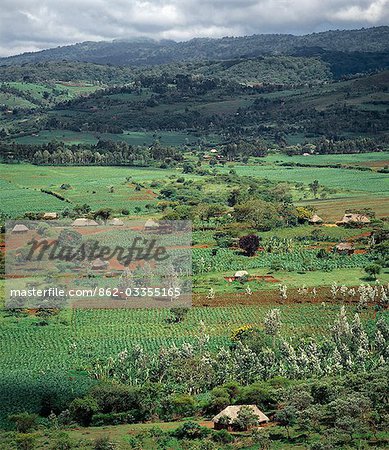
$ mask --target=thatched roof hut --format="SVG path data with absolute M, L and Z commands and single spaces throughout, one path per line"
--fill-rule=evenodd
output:
M 160 224 L 152 219 L 148 219 L 145 223 L 144 225 L 144 229 L 149 230 L 155 230 L 159 229 L 160 225 Z
M 241 278 L 246 277 L 248 276 L 248 272 L 245 270 L 240 270 L 236 272 L 235 273 L 234 278 Z
M 54 212 L 45 212 L 43 216 L 43 219 L 48 220 L 54 220 L 58 218 L 58 213 Z
M 91 219 L 81 218 L 77 218 L 72 224 L 72 226 L 77 227 L 94 226 L 98 226 L 98 223 L 95 221 Z
M 25 233 L 29 231 L 28 227 L 23 224 L 17 224 L 13 227 L 12 232 L 13 233 Z
M 123 226 L 124 224 L 124 223 L 121 219 L 117 218 L 115 218 L 111 219 L 108 223 L 108 225 L 115 226 Z
M 323 220 L 319 215 L 315 214 L 309 219 L 309 223 L 314 224 L 319 224 L 323 223 Z
M 354 247 L 352 243 L 348 242 L 341 242 L 335 246 L 335 250 L 339 253 L 347 254 L 351 254 L 354 253 Z
M 104 260 L 103 260 L 99 258 L 93 261 L 91 266 L 92 270 L 103 270 L 107 268 L 108 266 L 108 261 Z
M 345 225 L 349 224 L 360 225 L 369 224 L 370 220 L 366 215 L 351 213 L 347 214 L 345 214 L 341 220 L 335 223 L 338 225 Z
M 258 420 L 258 424 L 268 423 L 271 420 L 255 405 L 235 405 L 233 406 L 228 406 L 222 411 L 220 413 L 213 417 L 212 421 L 216 429 L 220 429 L 224 428 L 229 429 L 233 429 L 233 425 L 234 421 L 238 418 L 238 414 L 242 407 L 249 408 L 252 410 L 253 414 L 257 416 Z M 224 418 L 221 420 L 219 419 Z

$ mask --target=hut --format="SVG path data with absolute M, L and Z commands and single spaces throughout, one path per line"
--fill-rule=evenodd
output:
M 121 219 L 117 218 L 115 218 L 111 219 L 108 223 L 108 225 L 115 226 L 123 226 L 124 224 L 124 223 Z
M 43 216 L 43 219 L 46 220 L 53 220 L 58 219 L 58 213 L 54 212 L 45 212 Z
M 341 254 L 345 254 L 349 255 L 354 253 L 354 248 L 352 243 L 348 242 L 341 242 L 335 246 L 335 250 L 336 252 Z
M 236 272 L 235 273 L 234 278 L 237 279 L 247 278 L 248 276 L 248 272 L 244 270 L 240 270 Z
M 317 225 L 323 223 L 323 219 L 319 216 L 316 214 L 315 214 L 309 219 L 309 223 L 315 225 Z
M 239 412 L 242 407 L 250 408 L 255 416 L 257 416 L 258 421 L 258 425 L 264 424 L 269 422 L 270 420 L 256 405 L 235 405 L 233 406 L 228 406 L 222 411 L 220 413 L 213 417 L 212 421 L 214 424 L 214 428 L 218 430 L 222 429 L 226 429 L 230 431 L 234 431 L 235 429 L 234 423 L 238 417 Z
M 338 225 L 360 225 L 369 224 L 370 220 L 366 215 L 353 213 L 349 213 L 344 215 L 342 219 L 339 221 L 335 223 Z
M 16 233 L 20 234 L 25 233 L 29 231 L 28 227 L 23 224 L 17 224 L 13 227 L 12 232 L 12 233 Z
M 98 226 L 98 223 L 95 221 L 91 219 L 81 218 L 77 218 L 72 224 L 72 226 L 77 227 L 96 226 Z
M 145 222 L 144 226 L 144 230 L 147 231 L 155 231 L 159 230 L 160 226 L 161 225 L 157 222 L 151 219 L 149 219 Z
M 210 150 L 210 153 L 214 153 L 212 154 L 218 153 L 217 149 L 213 148 Z
M 91 267 L 92 270 L 103 270 L 107 269 L 108 265 L 108 261 L 100 259 L 97 259 L 93 261 Z

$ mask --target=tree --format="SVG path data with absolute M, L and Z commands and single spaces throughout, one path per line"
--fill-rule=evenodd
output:
M 110 218 L 112 213 L 112 209 L 108 208 L 102 208 L 93 213 L 93 217 L 96 219 L 98 219 L 99 218 L 105 222 Z
M 265 333 L 273 337 L 273 347 L 275 343 L 275 338 L 279 332 L 281 325 L 280 310 L 278 309 L 271 309 L 266 315 L 264 319 Z
M 297 413 L 296 409 L 292 406 L 288 406 L 277 412 L 275 416 L 275 420 L 283 427 L 284 427 L 287 433 L 288 439 L 290 439 L 290 427 L 294 425 L 296 423 L 297 419 Z
M 239 410 L 236 418 L 233 422 L 234 427 L 242 431 L 244 431 L 248 430 L 248 429 L 259 425 L 259 421 L 258 417 L 254 412 L 252 408 L 248 406 L 242 406 Z
M 320 184 L 319 184 L 318 180 L 314 180 L 313 182 L 309 184 L 309 187 L 313 194 L 315 198 L 317 198 L 317 194 L 319 189 Z
M 282 224 L 282 221 L 275 205 L 271 202 L 264 201 L 259 199 L 254 200 L 250 200 L 244 203 L 235 205 L 233 215 L 238 222 L 246 222 L 256 229 L 263 231 L 267 231 Z
M 377 276 L 381 271 L 381 266 L 377 264 L 372 264 L 367 266 L 366 266 L 364 270 L 368 274 L 370 279 L 374 280 L 378 277 Z
M 258 236 L 251 234 L 252 235 L 247 235 L 240 238 L 239 241 L 239 246 L 241 249 L 245 251 L 246 256 L 254 256 L 259 247 L 259 244 L 260 240 Z
M 90 212 L 91 211 L 91 207 L 87 204 L 86 203 L 82 205 L 76 205 L 74 209 L 75 213 L 78 215 L 82 214 L 86 214 Z
M 181 394 L 171 397 L 171 403 L 173 410 L 174 414 L 180 417 L 185 417 L 190 416 L 194 413 L 196 404 L 194 397 L 188 394 Z
M 252 438 L 254 442 L 258 445 L 260 450 L 270 450 L 271 448 L 271 441 L 268 435 L 264 434 L 264 430 L 254 429 L 252 433 Z
M 360 396 L 357 394 L 351 394 L 346 397 L 337 399 L 330 403 L 329 408 L 334 418 L 334 425 L 337 430 L 349 435 L 350 441 L 352 441 L 354 432 L 360 433 L 367 430 L 367 424 L 365 419 L 370 411 L 370 401 L 366 397 Z

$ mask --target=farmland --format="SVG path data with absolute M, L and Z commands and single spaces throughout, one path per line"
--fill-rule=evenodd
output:
M 57 317 L 50 319 L 48 326 L 38 326 L 40 319 L 31 317 L 13 317 L 4 311 L 1 318 L 0 354 L 2 359 L 1 388 L 2 420 L 9 412 L 22 408 L 35 409 L 40 401 L 40 396 L 29 396 L 28 402 L 22 397 L 21 392 L 33 391 L 56 392 L 58 401 L 64 403 L 69 395 L 73 396 L 83 394 L 93 382 L 86 375 L 85 370 L 97 359 L 109 357 L 140 343 L 146 351 L 153 354 L 174 344 L 178 346 L 185 342 L 194 344 L 204 332 L 209 336 L 208 348 L 214 350 L 226 344 L 235 328 L 248 324 L 255 326 L 261 324 L 266 313 L 271 309 L 271 305 L 240 306 L 201 308 L 195 307 L 190 310 L 184 323 L 172 325 L 167 322 L 169 314 L 168 310 L 81 310 L 75 311 L 65 310 Z M 283 332 L 287 336 L 326 335 L 331 324 L 338 313 L 339 305 L 326 305 L 279 305 L 283 321 Z M 367 324 L 372 322 L 373 316 L 368 312 L 362 315 Z M 350 308 L 349 313 L 352 318 L 354 308 Z
M 42 188 L 61 193 L 73 205 L 87 203 L 93 208 L 108 206 L 116 210 L 127 209 L 133 212 L 136 206 L 143 208 L 147 203 L 153 203 L 156 194 L 149 189 L 134 191 L 134 183 L 150 183 L 179 173 L 179 169 L 160 170 L 144 168 L 122 167 L 85 167 L 81 169 L 77 167 L 40 167 L 20 164 L 1 166 L 3 189 L 2 210 L 13 215 L 24 212 L 26 200 L 31 207 L 30 211 L 58 211 L 69 206 L 64 202 L 41 192 Z M 374 170 L 370 171 L 359 171 L 350 169 L 317 167 L 285 167 L 278 165 L 284 161 L 307 162 L 307 157 L 285 157 L 272 155 L 265 159 L 265 164 L 243 165 L 231 164 L 219 169 L 220 173 L 227 173 L 232 167 L 239 175 L 292 183 L 302 183 L 306 186 L 316 178 L 322 186 L 333 190 L 329 197 L 319 200 L 311 198 L 306 199 L 307 189 L 295 190 L 295 196 L 304 204 L 314 205 L 324 217 L 331 221 L 340 218 L 345 209 L 351 209 L 361 204 L 374 210 L 378 216 L 386 216 L 385 201 L 389 191 L 389 182 L 385 173 L 378 173 Z M 374 154 L 317 156 L 308 159 L 310 163 L 314 159 L 316 164 L 364 164 L 368 161 L 375 166 L 380 163 L 384 165 L 388 158 L 388 153 L 372 153 Z M 68 184 L 72 187 L 65 191 L 60 189 L 61 184 Z M 190 174 L 185 177 L 193 180 L 200 177 Z M 112 186 L 115 192 L 108 192 Z M 355 184 L 356 176 L 359 181 Z
M 206 61 L 200 57 L 211 41 L 204 39 L 194 60 L 172 61 L 142 68 L 67 61 L 26 62 L 20 66 L 8 61 L 0 69 L 0 262 L 0 448 L 8 450 L 127 450 L 131 449 L 218 450 L 322 450 L 388 447 L 387 384 L 389 328 L 388 207 L 389 192 L 388 95 L 389 73 L 381 46 L 374 51 L 374 37 L 367 53 L 343 50 L 340 38 L 336 50 L 301 47 L 279 54 L 279 49 L 292 38 L 285 36 L 273 54 L 245 56 L 252 46 L 250 38 L 225 60 Z M 212 430 L 211 418 L 228 406 L 256 405 L 270 418 L 270 424 L 252 431 L 249 418 L 240 416 L 220 431 Z M 177 257 L 168 261 L 160 278 L 158 262 L 136 245 L 138 233 L 144 245 L 168 247 Z M 155 292 L 161 279 L 179 298 L 167 294 L 164 304 Z M 28 246 L 38 244 L 53 250 L 34 260 Z M 78 47 L 79 54 L 103 51 L 91 41 Z M 155 48 L 152 58 L 164 60 L 172 49 L 161 41 L 164 56 Z M 137 43 L 116 42 L 106 48 L 137 49 Z M 143 58 L 155 44 L 145 41 L 137 57 Z M 179 295 L 190 289 L 191 308 Z M 67 291 L 72 284 L 82 294 L 74 296 Z M 240 38 L 226 39 L 222 45 L 235 45 Z M 127 65 L 136 55 L 128 51 Z M 195 39 L 186 51 L 198 46 Z M 188 220 L 191 227 L 179 228 Z

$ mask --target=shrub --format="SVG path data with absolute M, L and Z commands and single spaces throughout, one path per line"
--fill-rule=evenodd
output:
M 110 413 L 106 414 L 102 413 L 93 415 L 91 423 L 92 426 L 119 425 L 122 424 L 135 423 L 136 421 L 134 415 L 130 412 L 122 412 L 120 413 Z
M 83 398 L 75 398 L 70 405 L 70 412 L 73 419 L 81 425 L 85 426 L 89 426 L 92 420 L 93 414 L 97 412 L 98 408 L 98 404 L 97 404 L 96 400 L 90 397 Z
M 103 436 L 95 439 L 93 449 L 96 450 L 114 450 L 117 448 L 115 444 L 112 442 L 110 440 L 108 436 Z
M 36 435 L 31 433 L 26 434 L 25 433 L 17 435 L 15 441 L 17 450 L 33 450 L 35 446 L 34 444 L 36 439 Z
M 10 421 L 15 423 L 16 430 L 20 433 L 27 433 L 29 432 L 36 427 L 37 423 L 38 416 L 36 414 L 32 414 L 25 412 L 17 414 L 15 414 L 10 416 L 9 419 Z
M 218 431 L 216 431 L 212 433 L 211 437 L 213 441 L 219 443 L 226 444 L 230 443 L 234 441 L 234 439 L 228 431 L 224 429 Z
M 74 447 L 68 435 L 64 433 L 60 433 L 56 439 L 54 439 L 54 442 L 51 447 L 51 450 L 70 450 Z
M 194 398 L 187 394 L 182 394 L 171 397 L 171 402 L 173 409 L 173 413 L 179 416 L 183 417 L 192 415 L 195 411 L 195 407 L 196 403 Z
M 211 431 L 206 428 L 201 426 L 196 422 L 188 421 L 181 426 L 174 430 L 172 434 L 175 437 L 179 439 L 200 439 L 208 435 Z
M 99 411 L 106 414 L 111 413 L 124 413 L 138 408 L 140 403 L 140 394 L 138 388 L 121 384 L 100 384 L 91 390 L 90 396 L 95 399 L 98 405 Z
M 369 276 L 370 278 L 375 280 L 377 275 L 379 274 L 381 270 L 381 266 L 377 264 L 372 264 L 365 267 L 365 271 Z

